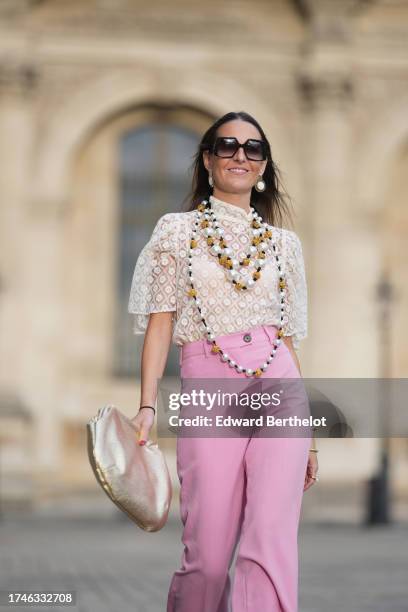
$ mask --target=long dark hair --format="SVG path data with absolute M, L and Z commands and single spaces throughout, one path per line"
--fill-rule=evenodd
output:
M 263 130 L 257 121 L 246 112 L 230 112 L 217 119 L 213 124 L 204 134 L 200 143 L 192 165 L 190 169 L 193 173 L 191 193 L 183 200 L 188 206 L 187 211 L 194 210 L 203 199 L 208 199 L 213 192 L 208 182 L 208 172 L 204 165 L 202 153 L 208 149 L 212 150 L 217 134 L 217 129 L 222 125 L 232 120 L 240 120 L 248 122 L 256 127 L 266 143 L 267 153 L 267 162 L 263 176 L 266 186 L 264 192 L 259 192 L 253 189 L 251 196 L 251 203 L 264 220 L 272 225 L 281 227 L 286 217 L 292 223 L 292 215 L 290 199 L 282 184 L 281 173 L 272 158 L 270 145 Z

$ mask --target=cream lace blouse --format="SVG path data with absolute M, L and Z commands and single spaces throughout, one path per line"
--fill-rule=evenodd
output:
M 165 213 L 158 220 L 151 237 L 140 253 L 135 265 L 128 306 L 128 312 L 133 314 L 133 333 L 138 334 L 146 332 L 150 312 L 174 311 L 172 342 L 177 345 L 206 338 L 206 331 L 193 297 L 188 296 L 188 251 L 196 211 Z M 192 257 L 192 279 L 201 305 L 202 313 L 210 329 L 216 336 L 233 332 L 244 331 L 259 325 L 280 325 L 277 264 L 272 248 L 268 247 L 265 264 L 261 271 L 261 276 L 252 288 L 238 292 L 232 283 L 226 279 L 226 271 L 209 251 L 204 237 L 198 232 L 198 244 Z M 273 236 L 287 283 L 283 328 L 285 336 L 291 336 L 294 348 L 299 349 L 299 341 L 307 336 L 307 288 L 301 243 L 296 233 L 290 230 L 272 226 Z M 220 226 L 224 228 L 226 241 L 232 250 L 232 257 L 241 259 L 248 251 L 251 239 L 249 223 L 250 214 L 235 205 L 210 196 L 211 204 Z

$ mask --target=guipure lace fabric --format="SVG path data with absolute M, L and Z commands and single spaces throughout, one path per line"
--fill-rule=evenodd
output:
M 188 253 L 195 212 L 164 213 L 158 220 L 150 239 L 140 253 L 135 265 L 128 305 L 128 312 L 133 314 L 133 333 L 138 334 L 146 332 L 150 312 L 174 311 L 172 342 L 177 345 L 206 338 L 206 332 L 194 300 L 186 294 L 190 287 L 188 280 Z M 215 335 L 244 331 L 259 325 L 280 325 L 280 312 L 278 290 L 278 272 L 272 248 L 267 248 L 266 263 L 262 269 L 260 278 L 250 290 L 237 291 L 231 282 L 226 279 L 225 271 L 210 252 L 203 236 L 199 231 L 198 246 L 194 250 L 192 261 L 193 282 L 200 300 L 204 318 Z M 273 239 L 280 254 L 287 284 L 283 327 L 285 336 L 291 336 L 294 348 L 299 349 L 299 342 L 307 336 L 307 287 L 301 243 L 296 233 L 288 229 L 273 227 Z M 250 244 L 250 214 L 235 205 L 210 196 L 216 219 L 225 231 L 225 240 L 232 250 L 232 257 L 241 259 L 248 251 Z

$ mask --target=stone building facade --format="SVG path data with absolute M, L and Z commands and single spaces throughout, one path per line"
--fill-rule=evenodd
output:
M 213 119 L 231 110 L 244 110 L 255 116 L 266 131 L 296 210 L 296 229 L 302 240 L 307 267 L 309 294 L 309 335 L 299 351 L 304 377 L 406 377 L 408 370 L 407 318 L 408 278 L 406 233 L 408 229 L 408 4 L 403 0 L 262 0 L 204 3 L 125 0 L 1 0 L 0 9 L 0 185 L 1 203 L 0 338 L 3 469 L 28 470 L 35 501 L 71 490 L 88 490 L 95 486 L 84 452 L 85 422 L 108 400 L 132 415 L 138 404 L 137 357 L 140 347 L 130 333 L 124 307 L 129 271 L 135 251 L 124 246 L 126 219 L 138 230 L 141 245 L 160 214 L 176 208 L 189 180 L 170 161 L 169 145 L 193 152 L 195 143 Z M 375 440 L 321 440 L 321 474 L 326 483 L 361 482 L 375 470 L 378 444 Z M 393 441 L 395 484 L 401 492 L 408 447 L 403 439 Z M 154 157 L 139 182 L 133 181 L 126 162 L 142 161 L 141 142 L 148 142 Z M 395 297 L 383 312 L 375 293 L 383 272 L 392 283 Z M 146 178 L 145 188 L 155 204 L 148 208 L 140 186 Z M 177 356 L 172 348 L 168 375 L 174 374 Z M 163 196 L 174 177 L 171 203 Z M 170 457 L 173 443 L 162 442 Z M 8 421 L 15 405 L 16 425 Z M 136 140 L 146 128 L 146 141 Z

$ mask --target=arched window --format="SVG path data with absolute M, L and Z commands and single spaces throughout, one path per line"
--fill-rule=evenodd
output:
M 182 203 L 191 188 L 191 176 L 189 172 L 199 140 L 197 133 L 178 125 L 161 123 L 147 123 L 123 134 L 119 141 L 119 181 L 120 203 L 118 254 L 118 275 L 119 285 L 117 293 L 119 299 L 116 331 L 115 368 L 117 376 L 140 375 L 140 359 L 144 336 L 132 334 L 132 315 L 127 312 L 128 299 L 135 262 L 141 250 L 149 239 L 157 219 L 167 212 L 180 211 Z M 166 371 L 167 375 L 177 375 L 179 371 L 177 346 L 171 345 Z

